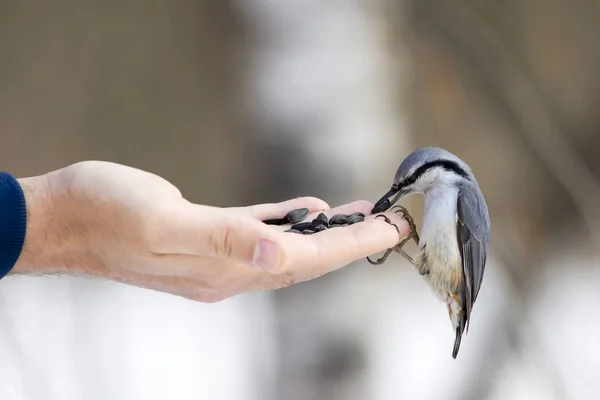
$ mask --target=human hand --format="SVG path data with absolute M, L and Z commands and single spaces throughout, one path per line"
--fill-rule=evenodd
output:
M 12 273 L 64 273 L 94 276 L 174 294 L 205 302 L 218 301 L 242 292 L 279 288 L 318 277 L 360 259 L 393 246 L 409 233 L 406 222 L 394 213 L 384 214 L 399 227 L 400 237 L 396 228 L 376 217 L 367 215 L 365 222 L 308 235 L 284 233 L 286 226 L 265 225 L 262 220 L 281 217 L 291 209 L 310 208 L 309 221 L 322 211 L 329 216 L 338 213 L 362 212 L 368 215 L 373 204 L 363 200 L 332 209 L 322 200 L 310 197 L 299 198 L 276 204 L 264 204 L 246 207 L 221 208 L 194 204 L 184 199 L 177 188 L 159 176 L 126 166 L 107 162 L 85 161 L 38 177 L 19 179 L 24 191 L 28 210 L 27 235 L 22 253 Z

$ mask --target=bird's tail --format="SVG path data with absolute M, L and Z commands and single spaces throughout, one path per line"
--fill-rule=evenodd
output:
M 451 319 L 453 323 L 453 327 L 455 328 L 455 340 L 452 355 L 453 359 L 456 359 L 458 353 L 460 348 L 461 342 L 462 337 L 465 330 L 465 326 L 467 321 L 466 310 L 466 305 L 464 293 L 458 293 L 453 295 L 453 302 L 449 303 L 449 307 L 451 315 Z
M 455 330 L 456 334 L 452 355 L 453 359 L 456 359 L 458 352 L 459 351 L 462 337 L 462 333 L 459 325 Z

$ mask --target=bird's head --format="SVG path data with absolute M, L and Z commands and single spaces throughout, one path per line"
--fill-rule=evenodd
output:
M 455 155 L 443 149 L 434 147 L 424 147 L 415 151 L 405 158 L 397 170 L 391 189 L 380 199 L 376 203 L 372 211 L 374 213 L 385 211 L 403 197 L 411 194 L 424 193 L 435 187 L 442 185 L 453 185 L 462 179 L 471 179 L 472 175 L 471 171 L 467 164 Z

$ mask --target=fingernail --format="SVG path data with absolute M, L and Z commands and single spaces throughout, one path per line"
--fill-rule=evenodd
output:
M 279 246 L 275 243 L 271 241 L 265 239 L 261 239 L 257 245 L 254 251 L 253 258 L 253 264 L 267 270 L 275 269 L 277 267 L 279 259 Z

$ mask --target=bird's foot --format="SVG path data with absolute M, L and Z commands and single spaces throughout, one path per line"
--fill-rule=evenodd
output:
M 368 262 L 373 265 L 383 265 L 391 253 L 391 252 L 395 251 L 399 253 L 412 264 L 416 266 L 416 265 L 412 257 L 405 252 L 402 248 L 412 237 L 410 233 L 407 237 L 402 240 L 392 248 L 387 249 L 383 256 L 373 262 L 368 256 L 367 259 Z M 391 225 L 395 227 L 399 235 L 400 233 L 399 229 L 396 224 L 392 223 L 390 219 L 384 215 L 377 215 L 375 218 L 381 217 L 384 221 Z M 414 220 L 412 223 L 414 227 Z M 415 235 L 416 233 L 416 226 L 415 228 Z
M 408 213 L 407 209 L 398 205 L 392 206 L 390 210 L 397 214 L 402 214 L 402 217 L 409 223 L 410 229 L 409 234 L 407 238 L 412 238 L 418 247 L 420 239 L 418 234 L 416 225 L 412 216 Z

